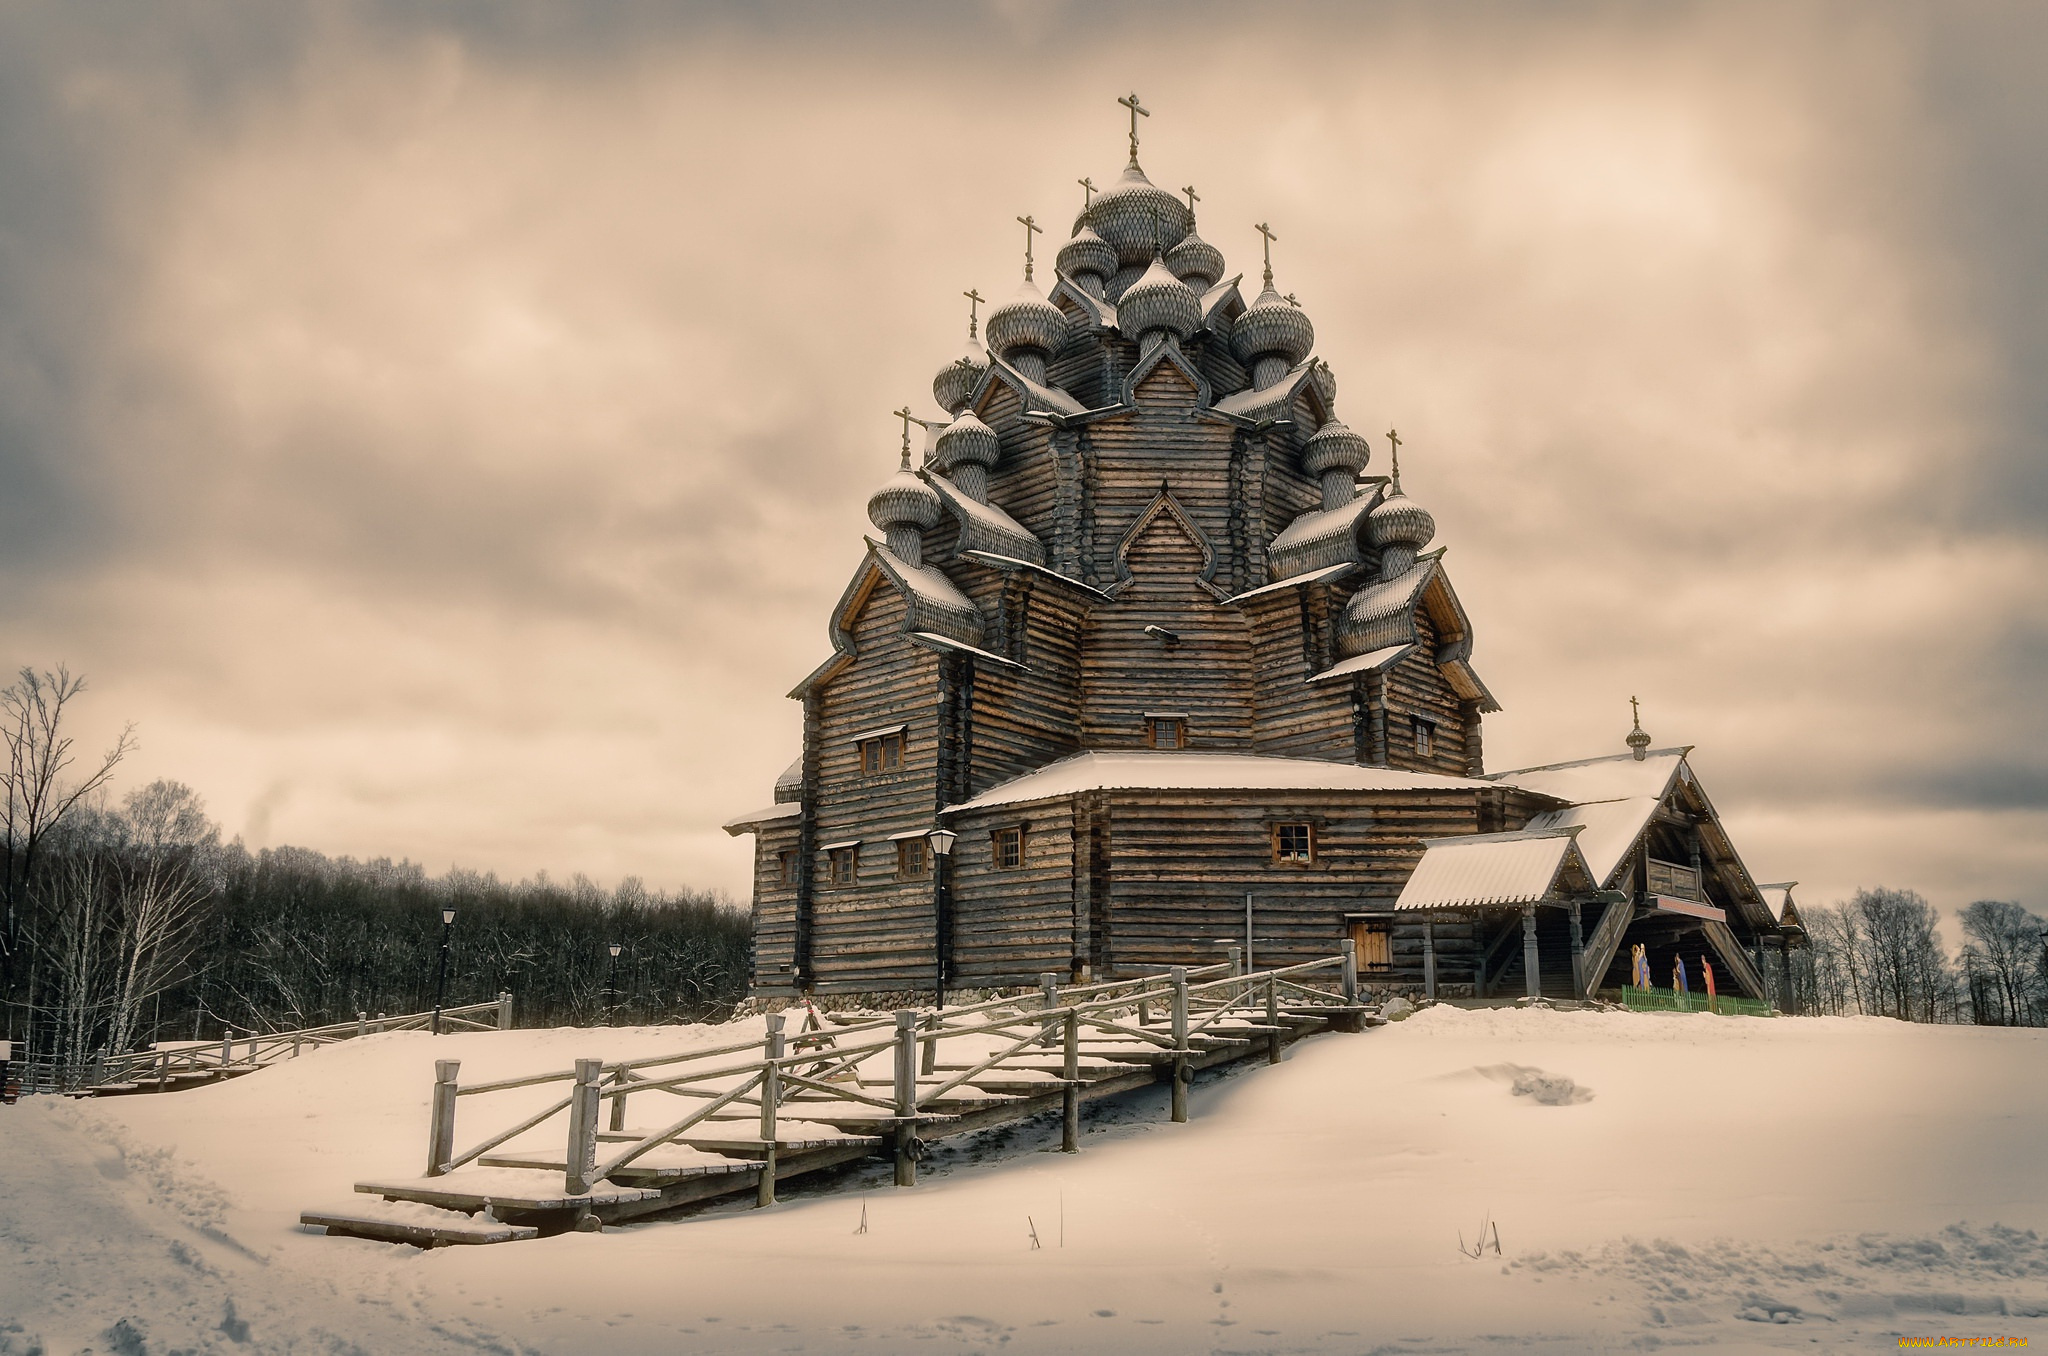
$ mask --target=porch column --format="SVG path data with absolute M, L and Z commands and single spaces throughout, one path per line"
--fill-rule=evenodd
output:
M 1436 960 L 1433 936 L 1433 919 L 1425 917 L 1423 939 L 1423 968 L 1425 996 L 1430 999 L 1436 998 Z
M 1526 988 L 1527 995 L 1532 998 L 1540 996 L 1540 980 L 1538 956 L 1536 905 L 1526 903 L 1522 908 L 1522 922 Z
M 1581 911 L 1582 906 L 1578 901 L 1569 905 L 1570 919 L 1571 957 L 1574 997 L 1583 1000 L 1587 995 L 1587 987 L 1584 972 L 1584 942 Z

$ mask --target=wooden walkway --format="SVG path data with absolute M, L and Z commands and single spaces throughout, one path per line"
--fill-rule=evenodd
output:
M 48 1089 L 74 1097 L 101 1097 L 173 1091 L 241 1076 L 324 1045 L 388 1031 L 433 1029 L 437 1014 L 431 1011 L 390 1017 L 361 1015 L 354 1022 L 240 1037 L 224 1036 L 220 1041 L 157 1045 L 149 1050 L 109 1057 L 94 1065 L 86 1085 L 59 1088 L 53 1078 Z M 437 1017 L 445 1030 L 508 1029 L 511 1023 L 512 994 L 502 993 L 493 1001 L 441 1009 Z
M 1378 1017 L 1359 1002 L 1355 955 L 1347 942 L 1343 955 L 1275 970 L 1242 974 L 1237 963 L 1062 989 L 1044 975 L 1040 993 L 945 1010 L 819 1020 L 813 1011 L 802 1031 L 786 1033 L 784 1014 L 768 1015 L 766 1040 L 614 1063 L 578 1059 L 574 1068 L 463 1086 L 457 1060 L 437 1062 L 422 1177 L 357 1182 L 356 1192 L 381 1199 L 343 1210 L 306 1211 L 300 1222 L 336 1234 L 435 1246 L 516 1241 L 656 1215 L 736 1196 L 772 1205 L 780 1183 L 879 1156 L 893 1158 L 896 1185 L 913 1186 L 928 1143 L 1039 1115 L 1061 1114 L 1064 1151 L 1077 1151 L 1081 1104 L 1169 1081 L 1173 1121 L 1187 1120 L 1187 1089 L 1195 1072 L 1247 1060 L 1279 1061 L 1284 1046 L 1308 1034 L 1378 1025 Z M 470 1146 L 457 1150 L 457 1111 L 464 1101 L 514 1093 L 520 1111 L 497 1119 Z

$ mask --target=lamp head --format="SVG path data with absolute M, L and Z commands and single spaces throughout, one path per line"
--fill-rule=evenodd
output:
M 958 836 L 956 832 L 942 827 L 935 827 L 927 833 L 926 837 L 934 854 L 939 857 L 948 857 Z
M 608 945 L 608 950 L 610 955 L 614 960 L 622 953 L 622 944 L 614 942 Z
M 441 914 L 444 926 L 452 926 L 456 916 L 456 909 L 451 906 L 442 908 Z

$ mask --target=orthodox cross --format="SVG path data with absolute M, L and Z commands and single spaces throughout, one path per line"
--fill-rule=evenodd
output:
M 1640 731 L 1640 714 L 1638 698 L 1632 695 L 1630 699 L 1631 703 L 1634 728 Z
M 1200 199 L 1193 185 L 1183 187 L 1182 191 L 1187 195 L 1189 202 L 1189 208 L 1191 221 L 1194 215 L 1195 205 Z
M 977 334 L 978 319 L 977 312 L 978 305 L 986 300 L 979 294 L 978 289 L 969 289 L 961 294 L 970 300 L 970 328 L 969 333 L 970 339 L 974 338 Z
M 1270 248 L 1277 238 L 1266 223 L 1257 223 L 1255 229 L 1263 236 L 1264 266 L 1264 283 L 1270 289 L 1272 282 Z
M 1290 293 L 1285 295 L 1284 299 L 1292 306 L 1298 309 L 1301 306 L 1295 293 Z
M 1391 485 L 1394 493 L 1400 493 L 1400 481 L 1398 461 L 1398 450 L 1402 440 L 1395 429 L 1390 428 L 1387 434 L 1391 451 Z
M 1092 181 L 1092 177 L 1084 177 L 1075 181 L 1084 188 L 1084 212 L 1092 202 L 1092 194 L 1097 190 Z
M 901 469 L 907 471 L 910 467 L 910 425 L 916 418 L 907 405 L 891 413 L 903 420 L 903 427 L 901 457 Z
M 1033 276 L 1033 246 L 1032 235 L 1043 232 L 1043 228 L 1037 226 L 1032 214 L 1016 217 L 1017 222 L 1026 228 L 1025 280 L 1030 281 Z
M 1119 98 L 1117 102 L 1129 109 L 1131 117 L 1131 128 L 1129 136 L 1131 162 L 1136 165 L 1139 141 L 1137 129 L 1137 119 L 1141 116 L 1150 116 L 1150 110 L 1143 109 L 1138 96 L 1134 91 L 1126 98 Z

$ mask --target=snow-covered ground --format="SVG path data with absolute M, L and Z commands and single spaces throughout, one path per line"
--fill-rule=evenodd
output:
M 1162 1092 L 1116 1103 L 1092 1120 L 1075 1157 L 1050 1152 L 1040 1127 L 1011 1131 L 1005 1153 L 950 1151 L 909 1191 L 887 1186 L 886 1169 L 779 1205 L 516 1244 L 429 1252 L 302 1232 L 299 1210 L 349 1200 L 354 1179 L 418 1174 L 433 1058 L 460 1057 L 464 1081 L 733 1040 L 749 1027 L 387 1035 L 346 1043 L 216 1089 L 75 1104 L 39 1098 L 0 1111 L 0 1356 L 198 1352 L 1101 1352 L 1622 1351 L 1669 1345 L 1776 1351 L 1896 1349 L 1895 1335 L 2048 1336 L 2048 1032 L 1914 1027 L 1877 1019 L 1742 1020 L 1696 1015 L 1435 1009 L 1381 1030 L 1303 1041 L 1284 1062 L 1197 1084 L 1190 1125 L 1169 1124 Z M 1497 1222 L 1502 1255 L 1462 1256 L 1484 1217 Z

